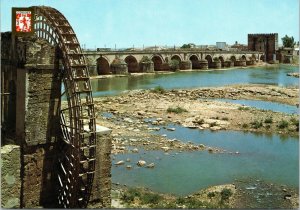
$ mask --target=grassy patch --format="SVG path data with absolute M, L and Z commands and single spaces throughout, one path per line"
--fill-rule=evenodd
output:
M 289 124 L 289 122 L 285 120 L 281 120 L 278 125 L 279 130 L 280 129 L 283 129 L 288 128 Z
M 157 204 L 162 200 L 162 196 L 158 195 L 160 194 L 148 193 L 144 193 L 146 194 L 142 195 L 141 200 L 143 204 Z
M 184 112 L 188 112 L 186 109 L 179 107 L 174 108 L 170 107 L 167 109 L 168 114 L 169 113 L 174 113 L 179 114 Z
M 141 195 L 141 194 L 137 189 L 131 188 L 126 192 L 126 193 L 122 195 L 121 200 L 122 200 L 127 203 L 129 203 L 133 202 L 135 197 L 140 197 Z
M 161 93 L 161 94 L 166 92 L 164 88 L 161 86 L 157 86 L 153 89 L 151 89 L 151 92 L 156 93 Z
M 244 111 L 249 110 L 250 110 L 250 107 L 246 107 L 242 106 L 237 108 L 239 109 L 238 110 Z

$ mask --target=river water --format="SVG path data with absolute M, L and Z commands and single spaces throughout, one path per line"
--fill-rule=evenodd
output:
M 184 141 L 190 141 L 196 144 L 202 144 L 227 150 L 227 153 L 213 154 L 206 151 L 188 152 L 170 152 L 166 154 L 162 151 L 144 151 L 141 147 L 139 153 L 129 154 L 118 154 L 114 162 L 128 158 L 132 161 L 120 166 L 112 166 L 112 182 L 139 187 L 147 187 L 155 191 L 180 195 L 186 195 L 207 187 L 220 184 L 231 183 L 237 180 L 250 178 L 288 186 L 298 188 L 299 184 L 299 143 L 298 138 L 287 136 L 271 135 L 233 131 L 222 131 L 214 132 L 206 130 L 196 130 L 182 127 L 178 125 L 168 125 L 177 129 L 173 131 L 163 129 L 153 132 L 158 135 L 167 134 L 167 138 L 171 139 L 175 138 Z M 164 74 L 146 75 L 135 77 L 122 77 L 96 80 L 92 81 L 94 96 L 115 95 L 127 90 L 152 88 L 157 86 L 161 86 L 167 89 L 182 88 L 213 87 L 234 84 L 269 84 L 281 86 L 298 86 L 298 78 L 286 76 L 287 73 L 298 71 L 298 67 L 279 66 L 271 68 L 257 68 L 194 72 L 178 72 L 171 74 Z M 235 101 L 234 103 L 246 104 L 257 108 L 268 109 L 275 111 L 285 112 L 289 114 L 295 113 L 296 107 L 286 107 L 279 104 L 267 102 L 255 103 L 244 101 Z M 155 167 L 151 169 L 137 166 L 136 162 L 141 159 L 149 163 L 155 163 Z M 126 169 L 126 165 L 133 165 L 131 170 Z
M 166 89 L 194 88 L 201 87 L 214 87 L 235 84 L 269 84 L 281 86 L 298 86 L 298 78 L 288 76 L 285 74 L 299 71 L 298 67 L 281 65 L 274 67 L 267 67 L 248 68 L 244 69 L 240 68 L 228 70 L 197 71 L 181 72 L 166 74 L 147 74 L 139 76 L 118 77 L 101 79 L 93 79 L 92 82 L 93 93 L 94 97 L 109 95 L 115 95 L 127 90 L 142 89 L 149 89 L 157 86 L 161 86 Z

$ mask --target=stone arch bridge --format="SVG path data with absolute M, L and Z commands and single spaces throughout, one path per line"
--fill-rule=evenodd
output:
M 262 52 L 252 51 L 218 51 L 190 49 L 173 49 L 171 50 L 156 50 L 116 51 L 85 51 L 84 54 L 88 63 L 90 74 L 94 76 L 96 75 L 111 74 L 120 74 L 144 72 L 169 71 L 178 69 L 182 70 L 191 69 L 226 68 L 236 66 L 243 66 L 254 65 L 258 62 L 264 60 L 264 55 Z

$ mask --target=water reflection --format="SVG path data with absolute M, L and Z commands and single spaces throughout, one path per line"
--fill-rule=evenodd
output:
M 286 74 L 292 72 L 297 72 L 299 67 L 293 67 L 279 66 L 281 67 L 265 68 L 234 69 L 230 70 L 207 71 L 187 72 L 178 72 L 171 74 L 151 74 L 139 76 L 117 77 L 102 79 L 96 79 L 92 80 L 92 85 L 94 93 L 94 96 L 113 95 L 118 94 L 124 90 L 145 89 L 149 89 L 160 85 L 166 89 L 191 88 L 204 87 L 221 86 L 233 84 L 269 84 L 281 86 L 297 86 L 299 82 L 297 78 L 287 76 Z

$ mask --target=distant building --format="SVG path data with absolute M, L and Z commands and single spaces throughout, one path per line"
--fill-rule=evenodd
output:
M 294 46 L 294 48 L 289 48 L 283 47 L 279 49 L 276 53 L 276 59 L 279 60 L 280 63 L 298 63 L 299 61 L 299 46 Z
M 216 42 L 216 47 L 219 49 L 224 50 L 228 50 L 228 48 L 226 42 Z
M 244 44 L 241 44 L 236 41 L 235 44 L 230 46 L 230 50 L 235 51 L 247 51 L 248 50 L 248 46 Z
M 265 61 L 269 62 L 274 60 L 276 52 L 278 49 L 278 33 L 272 33 L 270 34 L 248 34 L 248 50 L 255 51 L 264 52 L 266 56 L 264 61 Z

